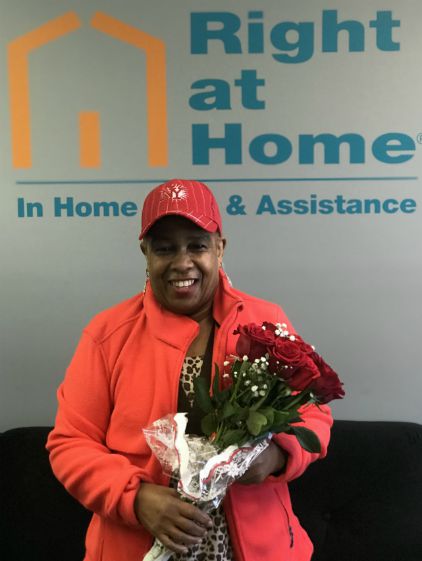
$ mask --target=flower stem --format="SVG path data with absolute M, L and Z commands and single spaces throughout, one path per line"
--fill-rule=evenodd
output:
M 310 396 L 309 397 L 309 392 L 301 392 L 296 396 L 294 396 L 292 400 L 287 406 L 288 408 L 292 408 L 292 407 L 297 405 L 298 404 L 302 404 L 308 401 Z
M 217 428 L 216 436 L 214 440 L 214 442 L 217 446 L 224 431 L 224 422 L 220 422 Z
M 238 375 L 235 386 L 234 390 L 230 399 L 230 403 L 232 403 L 236 400 L 237 396 L 238 389 L 239 389 L 243 373 L 248 368 L 250 364 L 248 361 L 244 361 L 241 365 L 239 370 L 238 371 Z

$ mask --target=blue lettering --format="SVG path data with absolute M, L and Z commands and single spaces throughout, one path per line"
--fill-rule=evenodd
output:
M 347 31 L 349 34 L 349 52 L 360 52 L 364 51 L 365 31 L 363 24 L 355 20 L 347 20 L 339 23 L 337 20 L 337 10 L 324 10 L 322 22 L 323 29 L 322 36 L 322 52 L 338 52 L 338 35 L 340 31 Z
M 306 134 L 299 135 L 299 163 L 304 164 L 313 164 L 315 160 L 314 155 L 314 148 L 316 143 L 321 143 L 324 148 L 324 163 L 329 164 L 338 164 L 340 161 L 340 144 L 345 143 L 349 143 L 350 157 L 350 164 L 365 163 L 365 139 L 359 134 L 348 133 L 344 134 L 339 137 L 328 133 L 323 133 L 315 136 Z
M 24 198 L 20 197 L 18 199 L 18 218 L 33 218 L 34 216 L 38 218 L 42 218 L 44 211 L 42 203 L 38 202 L 27 202 Z
M 305 199 L 299 199 L 294 201 L 294 213 L 297 214 L 301 215 L 306 214 L 309 212 L 308 203 Z
M 292 213 L 292 205 L 290 200 L 286 200 L 282 199 L 277 203 L 278 211 L 277 209 L 278 214 L 284 215 L 288 215 Z
M 404 213 L 411 213 L 415 212 L 416 208 L 417 205 L 415 200 L 413 199 L 403 199 L 400 204 L 400 210 Z
M 383 203 L 382 207 L 385 213 L 391 214 L 396 213 L 399 209 L 399 204 L 397 200 L 393 199 L 386 199 Z
M 95 216 L 106 216 L 106 217 L 110 216 L 110 212 L 114 216 L 119 216 L 120 210 L 119 203 L 115 201 L 110 202 L 94 202 L 92 206 L 92 211 Z
M 322 199 L 319 203 L 319 208 L 320 214 L 329 214 L 333 213 L 334 208 L 333 207 L 333 201 L 328 199 Z
M 328 133 L 322 133 L 318 135 L 300 134 L 298 138 L 298 162 L 305 165 L 314 164 L 316 159 L 317 145 L 321 148 L 320 158 L 324 164 L 330 165 L 343 163 L 356 164 L 363 164 L 366 160 L 365 147 L 366 141 L 362 135 L 355 133 L 345 133 L 338 136 Z M 209 124 L 192 124 L 192 144 L 193 164 L 209 165 L 210 160 L 210 151 L 214 149 L 223 149 L 225 154 L 225 164 L 241 164 L 243 143 L 242 134 L 242 125 L 238 123 L 224 124 L 224 135 L 220 137 L 211 137 Z M 249 140 L 249 154 L 252 160 L 260 164 L 267 165 L 282 164 L 291 158 L 293 151 L 293 141 L 284 135 L 272 132 L 258 135 Z M 416 145 L 412 138 L 407 134 L 394 132 L 382 134 L 372 142 L 372 153 L 375 159 L 382 163 L 389 164 L 398 164 L 406 162 L 415 156 Z
M 265 101 L 259 100 L 257 90 L 259 86 L 265 86 L 265 80 L 257 78 L 257 70 L 242 70 L 240 79 L 236 79 L 234 83 L 241 88 L 241 98 L 243 107 L 256 110 L 265 108 Z
M 250 142 L 249 151 L 252 158 L 259 163 L 266 164 L 277 164 L 282 163 L 289 159 L 292 152 L 292 146 L 289 140 L 284 136 L 277 134 L 263 134 L 256 137 Z M 273 155 L 268 155 L 265 153 L 265 149 L 268 144 L 274 145 L 275 151 Z
M 336 207 L 338 213 L 341 214 L 345 214 L 344 205 L 345 201 L 343 196 L 341 195 L 337 195 L 335 199 Z
M 25 202 L 24 198 L 20 197 L 18 199 L 18 217 L 20 218 L 25 217 Z
M 362 204 L 361 200 L 357 199 L 351 199 L 347 201 L 347 206 L 346 210 L 348 214 L 361 214 L 362 212 Z
M 293 55 L 285 53 L 279 54 L 272 54 L 273 58 L 279 62 L 290 63 L 300 63 L 305 62 L 313 56 L 314 50 L 314 24 L 307 22 L 300 23 L 288 22 L 283 22 L 274 26 L 271 32 L 271 42 L 274 47 L 281 51 L 298 51 Z M 288 31 L 294 31 L 297 35 L 296 41 L 290 42 L 287 38 Z
M 209 154 L 211 149 L 223 149 L 225 153 L 225 164 L 242 164 L 242 129 L 241 124 L 225 124 L 225 133 L 223 137 L 211 138 L 209 135 L 209 124 L 192 124 L 192 146 L 193 154 L 192 161 L 193 165 L 208 165 L 210 160 Z
M 135 202 L 127 201 L 121 204 L 115 201 L 110 201 L 92 202 L 82 201 L 75 204 L 74 197 L 67 197 L 63 199 L 59 197 L 54 197 L 54 217 L 63 217 L 61 216 L 71 217 L 78 216 L 76 217 L 86 218 L 91 216 L 96 217 L 107 217 L 111 216 L 116 217 L 121 214 L 124 216 L 134 216 L 137 212 L 138 208 Z
M 307 21 L 281 21 L 270 27 L 264 25 L 264 11 L 248 11 L 247 28 L 243 31 L 241 18 L 234 13 L 221 11 L 195 12 L 191 13 L 191 54 L 209 54 L 210 42 L 214 41 L 221 46 L 226 54 L 241 54 L 245 52 L 252 54 L 261 54 L 265 52 L 266 42 L 277 51 L 271 55 L 277 62 L 290 64 L 307 62 L 314 55 L 316 42 L 315 37 L 315 23 Z M 344 41 L 347 52 L 365 52 L 367 23 L 352 19 L 339 21 L 339 10 L 322 10 L 320 37 L 321 35 L 321 52 L 326 53 L 339 52 L 339 37 L 346 34 Z M 376 17 L 369 21 L 369 27 L 375 30 L 377 48 L 381 51 L 400 51 L 400 43 L 393 38 L 393 30 L 401 25 L 400 20 L 394 18 L 391 10 L 376 11 Z
M 379 214 L 383 213 L 388 214 L 396 214 L 400 211 L 404 213 L 411 213 L 415 212 L 417 204 L 414 199 L 404 199 L 400 201 L 393 198 L 389 198 L 384 200 L 376 198 L 372 199 L 367 199 L 355 198 L 346 200 L 342 195 L 338 195 L 333 199 L 323 199 L 319 200 L 317 194 L 311 194 L 308 199 L 281 199 L 277 202 L 276 207 L 270 195 L 266 194 L 261 197 L 256 214 L 259 215 L 267 214 L 274 215 L 289 215 L 293 213 L 297 215 L 318 214 L 324 215 L 336 212 L 342 215 Z
M 373 212 L 377 214 L 381 213 L 381 204 L 379 199 L 365 199 L 364 202 L 364 210 L 366 214 Z
M 231 109 L 230 94 L 230 84 L 224 80 L 220 79 L 204 79 L 196 81 L 191 85 L 192 89 L 212 88 L 208 91 L 204 91 L 200 93 L 192 95 L 189 101 L 190 107 L 193 109 L 202 111 L 211 109 L 224 110 Z M 234 85 L 241 88 L 241 105 L 247 109 L 257 110 L 265 108 L 265 101 L 258 99 L 258 87 L 265 85 L 265 80 L 258 78 L 256 70 L 242 70 L 240 79 L 234 80 Z
M 62 211 L 64 211 L 66 215 L 71 217 L 74 216 L 73 197 L 67 197 L 66 202 L 62 202 L 61 197 L 54 197 L 54 217 L 62 217 Z
M 264 214 L 262 213 L 267 212 L 274 215 L 277 214 L 275 207 L 270 196 L 271 195 L 263 195 L 259 204 L 256 214 L 259 215 Z
M 214 109 L 231 109 L 230 100 L 230 84 L 224 80 L 214 79 L 204 79 L 196 81 L 192 85 L 192 89 L 199 89 L 208 87 L 213 89 L 209 91 L 192 95 L 189 101 L 189 104 L 192 109 L 202 111 Z
M 317 214 L 317 195 L 315 194 L 311 194 L 310 197 L 311 201 L 310 204 L 311 214 Z
M 191 54 L 208 54 L 208 41 L 213 40 L 222 42 L 224 47 L 225 54 L 240 54 L 242 50 L 240 39 L 235 35 L 240 28 L 241 24 L 240 18 L 235 14 L 228 12 L 193 12 L 191 15 Z M 220 29 L 210 29 L 209 24 L 220 24 Z
M 91 215 L 92 213 L 92 205 L 86 202 L 79 202 L 81 203 L 77 203 L 75 209 L 77 216 L 82 217 L 87 217 Z
M 121 204 L 121 212 L 123 216 L 128 216 L 126 217 L 134 216 L 137 214 L 138 210 L 137 204 L 133 202 L 129 201 L 127 201 Z
M 255 54 L 259 54 L 264 52 L 264 27 L 262 22 L 259 23 L 255 22 L 249 22 L 248 27 L 248 53 Z M 263 19 L 263 11 L 252 11 L 248 13 L 249 19 Z
M 392 20 L 392 11 L 378 11 L 376 20 L 370 20 L 370 27 L 376 28 L 376 42 L 378 50 L 387 51 L 396 51 L 400 50 L 400 42 L 394 42 L 392 36 L 393 27 L 400 27 L 400 20 Z
M 411 137 L 402 133 L 387 133 L 378 137 L 373 143 L 372 148 L 372 152 L 375 158 L 383 163 L 392 164 L 396 164 L 405 162 L 411 159 L 415 154 L 406 154 L 390 155 L 389 152 L 399 152 L 406 151 L 414 152 L 416 148 L 415 143 Z

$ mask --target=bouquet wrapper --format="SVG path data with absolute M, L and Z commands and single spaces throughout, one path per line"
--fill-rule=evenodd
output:
M 232 445 L 221 451 L 211 442 L 207 438 L 186 434 L 187 418 L 187 413 L 178 413 L 173 415 L 168 415 L 156 421 L 143 431 L 148 444 L 162 466 L 164 473 L 177 480 L 177 489 L 182 498 L 191 502 L 206 512 L 210 511 L 218 507 L 223 499 L 229 486 L 246 472 L 251 464 L 269 445 L 269 436 L 239 447 Z M 154 544 L 144 558 L 144 561 L 167 561 L 174 554 L 156 539 Z

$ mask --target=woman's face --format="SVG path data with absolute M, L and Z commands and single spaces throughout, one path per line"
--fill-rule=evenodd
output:
M 210 233 L 197 226 L 191 221 L 179 216 L 168 216 L 159 220 L 151 229 L 141 245 L 142 250 L 146 257 L 151 287 L 157 300 L 166 308 L 174 313 L 187 315 L 198 321 L 205 318 L 211 313 L 214 294 L 218 285 L 218 270 L 221 265 L 225 245 L 225 241 L 216 234 Z

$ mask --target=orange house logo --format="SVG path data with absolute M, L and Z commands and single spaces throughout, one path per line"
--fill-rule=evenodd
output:
M 29 71 L 29 53 L 81 28 L 82 23 L 75 12 L 69 12 L 13 40 L 8 47 L 8 62 L 11 128 L 12 158 L 13 168 L 27 169 L 32 167 L 32 152 Z M 97 12 L 89 24 L 96 30 L 122 42 L 127 43 L 145 53 L 146 61 L 147 143 L 147 156 L 149 167 L 164 167 L 168 165 L 168 140 L 166 62 L 165 44 L 162 40 L 102 12 Z M 84 168 L 98 168 L 101 164 L 101 137 L 100 114 L 94 111 L 81 111 L 78 116 L 79 124 L 80 166 Z

